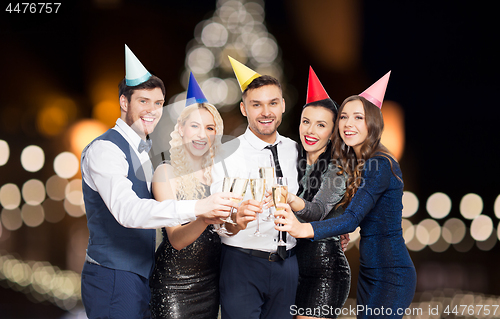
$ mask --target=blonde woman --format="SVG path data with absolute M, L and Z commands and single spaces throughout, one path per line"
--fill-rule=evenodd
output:
M 151 318 L 217 318 L 219 306 L 219 266 L 221 245 L 219 236 L 212 231 L 211 220 L 199 219 L 187 224 L 162 229 L 164 239 L 156 251 L 156 264 L 150 282 L 152 295 L 151 304 Z M 223 123 L 219 113 L 213 105 L 206 103 L 196 103 L 184 108 L 171 135 L 170 163 L 164 162 L 159 165 L 154 174 L 153 181 L 153 192 L 155 199 L 161 201 L 167 199 L 187 200 L 204 198 L 210 196 L 211 170 L 214 156 L 221 144 L 220 140 L 223 130 Z

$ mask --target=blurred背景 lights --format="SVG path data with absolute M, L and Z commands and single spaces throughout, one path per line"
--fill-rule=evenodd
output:
M 477 241 L 484 241 L 489 238 L 493 231 L 493 223 L 490 217 L 485 215 L 480 215 L 476 217 L 472 220 L 472 221 L 470 230 L 472 238 L 473 238 Z
M 42 206 L 40 205 L 34 205 L 24 204 L 21 210 L 21 217 L 25 224 L 30 227 L 37 227 L 43 223 L 44 219 L 44 210 Z
M 483 209 L 483 202 L 481 198 L 481 197 L 476 194 L 470 193 L 471 194 L 466 194 L 462 199 L 460 203 L 460 211 L 463 217 L 470 220 L 475 218 L 479 215 L 480 215 Z
M 438 192 L 433 194 L 429 197 L 427 201 L 426 208 L 430 216 L 436 219 L 441 219 L 447 216 L 451 210 L 452 204 L 451 200 L 448 195 Z
M 64 199 L 65 197 L 65 192 L 66 186 L 68 183 L 67 179 L 62 178 L 57 175 L 53 175 L 47 180 L 46 185 L 46 190 L 48 197 L 52 199 L 53 200 L 59 201 Z
M 79 160 L 73 153 L 69 152 L 62 152 L 55 157 L 54 162 L 54 170 L 59 177 L 68 179 L 72 177 L 78 173 L 79 165 Z
M 82 120 L 76 123 L 69 129 L 68 133 L 71 150 L 73 154 L 75 154 L 79 158 L 81 153 L 86 146 L 93 140 L 97 137 L 104 133 L 108 128 L 107 126 L 100 122 L 96 120 L 90 119 L 85 119 L 87 120 Z
M 34 145 L 30 145 L 23 149 L 21 156 L 21 163 L 24 169 L 29 172 L 36 172 L 40 170 L 43 166 L 45 162 L 45 156 L 44 152 L 41 147 Z
M 403 206 L 402 217 L 407 218 L 411 217 L 412 216 L 418 211 L 419 205 L 419 201 L 415 194 L 409 191 L 404 191 L 403 194 L 402 200 Z
M 464 222 L 457 218 L 449 218 L 444 224 L 442 230 L 442 235 L 445 241 L 451 244 L 456 244 L 460 242 L 464 237 L 466 233 L 467 229 Z
M 12 231 L 19 229 L 22 225 L 21 210 L 17 207 L 13 209 L 12 210 L 4 208 L 1 212 L 0 219 L 5 229 Z
M 13 209 L 18 208 L 21 202 L 21 193 L 17 185 L 12 183 L 10 183 L 3 185 L 0 189 L 0 202 L 1 206 L 7 209 Z
M 10 150 L 9 146 L 7 142 L 3 140 L 0 140 L 0 166 L 2 166 L 6 164 L 9 158 L 10 154 Z
M 44 184 L 39 180 L 35 179 L 31 179 L 24 183 L 22 187 L 22 195 L 25 202 L 31 205 L 38 205 L 44 201 L 46 192 Z

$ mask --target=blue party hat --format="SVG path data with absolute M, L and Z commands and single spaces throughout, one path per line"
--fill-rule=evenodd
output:
M 190 76 L 188 86 L 186 100 L 186 107 L 192 104 L 197 103 L 204 103 L 208 102 L 193 74 L 190 71 Z

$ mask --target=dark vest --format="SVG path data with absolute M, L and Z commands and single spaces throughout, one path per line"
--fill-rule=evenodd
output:
M 91 189 L 82 178 L 83 191 L 89 234 L 89 240 L 87 250 L 88 256 L 104 267 L 133 272 L 146 278 L 150 276 L 154 263 L 155 242 L 156 234 L 155 230 L 126 228 L 118 223 L 103 201 L 99 193 Z M 152 196 L 143 177 L 144 173 L 141 166 L 136 173 L 132 163 L 140 163 L 139 159 L 123 136 L 114 129 L 110 129 L 94 140 L 90 145 L 97 140 L 107 140 L 118 146 L 125 155 L 129 165 L 128 178 L 132 183 L 132 189 L 139 198 L 151 199 Z M 149 213 L 137 211 L 136 214 Z

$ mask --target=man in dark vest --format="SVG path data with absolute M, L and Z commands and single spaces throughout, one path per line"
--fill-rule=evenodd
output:
M 229 198 L 234 194 L 226 193 L 219 193 L 198 201 L 180 201 L 168 200 L 159 202 L 152 199 L 151 188 L 152 167 L 148 153 L 151 145 L 148 135 L 153 132 L 162 114 L 165 92 L 165 88 L 162 80 L 148 72 L 126 45 L 126 76 L 119 85 L 119 98 L 121 114 L 114 127 L 94 140 L 83 150 L 81 162 L 83 191 L 89 231 L 89 239 L 86 258 L 82 273 L 82 299 L 88 318 L 149 318 L 150 289 L 148 280 L 154 264 L 156 228 L 181 224 L 200 218 L 208 219 L 213 223 L 220 223 L 220 217 L 226 217 L 234 203 Z

